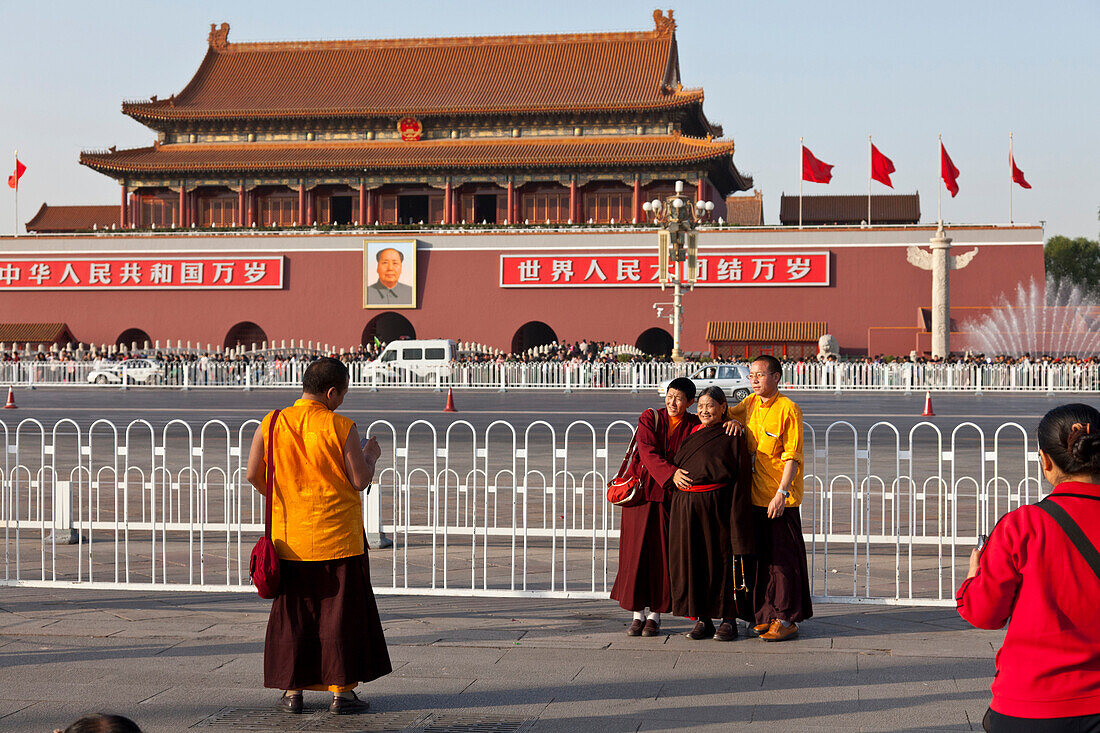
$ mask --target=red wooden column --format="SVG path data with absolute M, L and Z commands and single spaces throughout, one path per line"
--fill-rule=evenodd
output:
M 706 178 L 701 177 L 697 183 L 697 201 L 705 201 L 708 193 L 707 188 L 707 183 Z
M 447 225 L 452 223 L 453 219 L 452 212 L 452 191 L 450 179 L 448 179 L 445 183 L 444 189 L 443 224 Z
M 640 178 L 636 176 L 633 185 L 633 192 L 632 215 L 634 223 L 642 220 L 641 211 L 641 195 Z
M 238 209 L 237 226 L 246 226 L 245 221 L 246 216 L 245 209 L 245 191 L 243 181 L 241 187 L 238 193 Z
M 311 226 L 315 219 L 315 215 L 314 204 L 315 194 L 314 190 L 311 190 L 306 193 L 307 213 L 305 224 Z
M 358 194 L 358 220 L 360 225 L 364 227 L 367 223 L 366 212 L 366 188 L 365 183 L 361 181 Z
M 299 188 L 299 198 L 297 216 L 297 224 L 302 225 L 304 221 L 306 211 L 305 206 L 305 201 L 306 191 L 303 183 Z
M 514 185 L 512 179 L 509 179 L 507 185 L 507 213 L 506 218 L 508 223 L 514 223 Z
M 574 177 L 570 183 L 570 220 L 575 223 L 578 223 L 579 217 L 577 203 L 577 187 L 576 180 Z
M 372 224 L 376 219 L 375 191 L 371 190 L 366 191 L 367 203 L 366 224 Z
M 186 215 L 185 211 L 186 205 L 186 196 L 185 187 L 181 184 L 178 203 L 177 224 L 179 228 L 184 228 L 186 225 Z
M 120 217 L 120 227 L 124 229 L 128 226 L 129 215 L 128 208 L 128 187 L 126 181 L 121 181 L 121 194 Z

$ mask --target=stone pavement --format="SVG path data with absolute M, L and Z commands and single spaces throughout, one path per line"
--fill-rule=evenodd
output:
M 82 589 L 0 587 L 0 731 L 52 731 L 91 711 L 119 712 L 132 718 L 146 731 L 436 731 L 734 731 L 934 731 L 980 730 L 1002 633 L 971 630 L 952 609 L 820 604 L 798 639 L 770 644 L 743 637 L 731 643 L 687 639 L 688 621 L 666 617 L 660 638 L 629 638 L 623 633 L 630 618 L 611 601 L 400 596 L 378 597 L 395 672 L 360 689 L 374 711 L 362 716 L 330 717 L 324 693 L 306 693 L 306 715 L 292 716 L 271 711 L 277 693 L 261 687 L 263 639 L 268 603 L 251 594 L 126 592 Z

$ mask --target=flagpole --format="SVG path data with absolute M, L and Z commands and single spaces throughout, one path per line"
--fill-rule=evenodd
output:
M 1012 168 L 1013 162 L 1013 134 L 1010 130 L 1010 168 L 1009 191 L 1009 220 L 1010 226 L 1013 222 L 1013 173 Z
M 802 229 L 802 223 L 803 211 L 802 207 L 803 183 L 804 174 L 802 169 L 804 152 L 803 153 L 804 142 L 804 138 L 800 135 L 799 172 L 799 178 L 800 182 L 799 187 L 799 228 Z
M 867 219 L 868 226 L 871 226 L 871 198 L 872 166 L 873 168 L 872 159 L 872 155 L 871 148 L 872 144 L 870 135 L 869 134 L 868 139 L 869 146 L 868 150 L 869 154 L 868 183 Z
M 937 222 L 942 228 L 942 196 L 943 180 L 940 185 L 937 186 Z M 943 160 L 942 133 L 938 137 L 940 149 L 941 165 L 941 179 L 943 176 L 942 170 L 943 168 Z
M 16 175 L 15 179 L 14 214 L 15 218 L 13 224 L 13 236 L 18 236 L 18 187 L 19 183 L 18 176 L 18 150 L 14 151 L 15 164 L 13 170 Z

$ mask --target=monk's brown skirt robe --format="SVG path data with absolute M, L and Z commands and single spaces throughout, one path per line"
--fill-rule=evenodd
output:
M 727 436 L 722 426 L 700 428 L 686 438 L 673 458 L 673 464 L 687 471 L 695 487 L 719 485 L 708 492 L 672 490 L 669 524 L 669 566 L 673 613 L 680 616 L 717 619 L 737 617 L 733 566 L 735 556 L 752 554 L 754 542 L 751 512 L 751 457 L 742 436 Z M 743 608 L 740 615 L 747 620 L 752 619 L 751 608 Z

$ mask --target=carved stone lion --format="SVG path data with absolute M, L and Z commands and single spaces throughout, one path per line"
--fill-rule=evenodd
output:
M 832 334 L 825 334 L 818 339 L 818 360 L 824 360 L 831 356 L 839 356 L 839 345 L 837 340 Z

